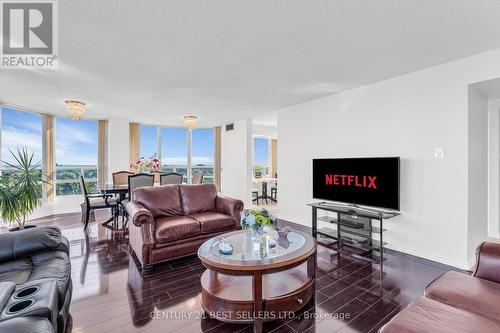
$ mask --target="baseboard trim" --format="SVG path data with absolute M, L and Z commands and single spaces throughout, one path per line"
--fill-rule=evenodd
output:
M 464 270 L 470 270 L 471 268 L 467 262 L 460 262 L 452 260 L 438 256 L 422 251 L 416 250 L 390 243 L 391 244 L 387 244 L 386 248 L 395 251 L 407 254 L 428 260 L 436 262 Z
M 388 249 L 405 254 L 411 255 L 417 257 L 432 261 L 464 270 L 471 270 L 471 267 L 467 261 L 461 262 L 445 258 L 426 252 L 391 243 L 390 243 L 385 247 Z M 312 227 L 303 223 L 297 222 L 292 222 L 293 220 L 286 217 L 281 214 L 278 214 L 279 219 L 296 224 L 310 228 Z

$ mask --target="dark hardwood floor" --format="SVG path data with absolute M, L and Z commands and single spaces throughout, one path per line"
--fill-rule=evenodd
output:
M 70 311 L 73 317 L 73 332 L 111 333 L 146 332 L 253 332 L 252 325 L 226 324 L 213 319 L 203 318 L 200 303 L 200 277 L 205 268 L 196 257 L 185 258 L 160 267 L 142 278 L 128 252 L 127 236 L 118 232 L 113 232 L 97 223 L 92 223 L 88 234 L 83 232 L 79 214 L 65 214 L 32 221 L 40 225 L 59 225 L 71 244 L 72 275 L 74 290 Z M 453 268 L 411 256 L 388 252 L 381 272 L 379 263 L 371 263 L 319 245 L 317 257 L 318 266 L 316 304 L 306 304 L 305 310 L 294 317 L 265 323 L 264 332 L 375 332 L 392 317 L 411 302 L 422 295 L 425 286 L 444 272 Z M 103 222 L 110 214 L 105 211 L 98 211 L 95 219 Z

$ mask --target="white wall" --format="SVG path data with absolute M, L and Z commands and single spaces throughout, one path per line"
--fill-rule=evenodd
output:
M 401 156 L 401 207 L 402 215 L 387 222 L 388 230 L 384 236 L 392 248 L 423 257 L 464 268 L 469 268 L 472 248 L 478 240 L 476 235 L 468 236 L 468 170 L 469 166 L 468 143 L 468 84 L 475 82 L 500 77 L 500 49 L 490 52 L 441 65 L 316 100 L 286 108 L 278 111 L 278 139 L 280 143 L 278 151 L 280 186 L 279 216 L 306 225 L 311 225 L 311 211 L 305 204 L 312 201 L 312 158 L 319 157 Z M 435 147 L 445 148 L 445 159 L 434 158 Z
M 252 171 L 252 123 L 250 119 L 244 119 L 234 123 L 234 130 L 230 131 L 226 131 L 223 125 L 221 136 L 221 192 L 225 195 L 242 200 L 247 207 L 251 205 Z
M 124 170 L 129 170 L 130 167 L 129 162 L 129 120 L 122 118 L 110 118 L 108 121 L 108 180 L 112 180 L 112 173 Z
M 277 137 L 277 129 L 276 127 L 261 125 L 257 124 L 253 124 L 252 127 L 252 131 L 254 136 L 261 137 L 265 137 L 269 139 L 276 139 Z
M 468 193 L 467 222 L 468 248 L 467 252 L 469 262 L 473 264 L 475 255 L 474 251 L 478 244 L 487 239 L 488 233 L 488 101 L 479 91 L 469 86 L 468 93 Z
M 493 99 L 488 101 L 488 168 L 488 237 L 500 238 L 500 160 L 500 99 Z

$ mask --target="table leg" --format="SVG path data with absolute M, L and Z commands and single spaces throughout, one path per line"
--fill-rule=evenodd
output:
M 254 333 L 258 333 L 262 332 L 263 326 L 262 314 L 263 310 L 262 287 L 262 271 L 255 271 L 253 277 L 253 281 L 252 288 L 253 286 L 254 309 Z
M 262 193 L 264 198 L 266 202 L 266 204 L 268 204 L 268 200 L 267 187 L 267 182 L 262 182 Z
M 253 200 L 257 200 L 257 203 L 259 199 L 260 199 L 266 202 L 266 204 L 268 204 L 268 200 L 270 200 L 274 202 L 276 202 L 278 201 L 271 196 L 269 196 L 267 191 L 268 189 L 268 183 L 263 181 L 261 184 L 262 195 L 257 197 L 257 198 Z
M 307 263 L 307 271 L 308 277 L 312 278 L 313 280 L 313 291 L 312 300 L 314 304 L 316 300 L 316 277 L 317 259 L 317 255 L 316 251 L 313 255 L 308 258 Z

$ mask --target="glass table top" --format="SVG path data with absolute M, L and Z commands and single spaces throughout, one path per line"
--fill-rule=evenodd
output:
M 280 237 L 275 229 L 264 229 L 264 233 L 260 236 L 249 230 L 228 236 L 223 239 L 231 245 L 233 249 L 232 254 L 222 254 L 219 250 L 219 245 L 222 239 L 217 241 L 213 243 L 210 249 L 211 254 L 226 261 L 257 261 L 267 259 L 277 258 L 291 253 L 303 247 L 306 242 L 304 236 L 291 230 L 286 237 Z

